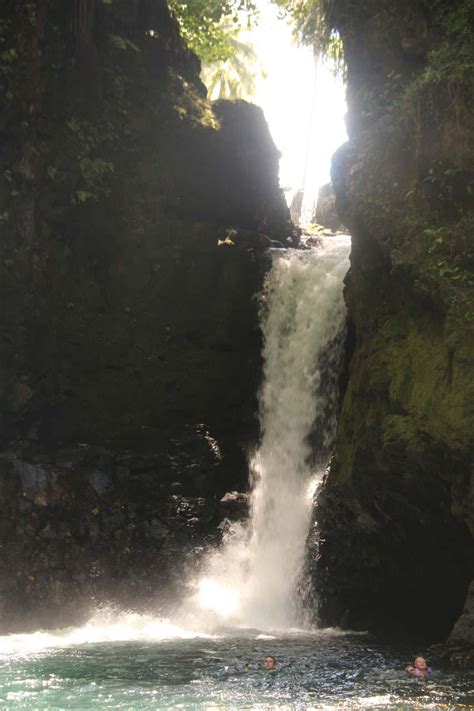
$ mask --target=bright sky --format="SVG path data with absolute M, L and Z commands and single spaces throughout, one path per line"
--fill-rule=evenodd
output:
M 254 101 L 263 108 L 273 138 L 282 155 L 280 166 L 280 186 L 291 188 L 293 192 L 299 188 L 305 188 L 304 211 L 310 211 L 320 186 L 329 181 L 331 157 L 337 147 L 347 140 L 344 118 L 346 112 L 345 91 L 341 80 L 335 78 L 327 64 L 320 62 L 317 68 L 311 48 L 298 47 L 293 40 L 291 27 L 285 21 L 278 18 L 278 9 L 268 0 L 259 0 L 260 20 L 259 26 L 251 32 L 251 39 L 258 57 L 267 76 L 258 78 L 256 95 Z

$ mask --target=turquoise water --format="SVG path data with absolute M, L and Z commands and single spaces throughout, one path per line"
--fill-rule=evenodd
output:
M 255 630 L 244 633 L 205 637 L 125 641 L 105 641 L 99 643 L 69 644 L 74 635 L 26 636 L 1 637 L 0 674 L 0 708 L 33 710 L 80 709 L 183 709 L 187 710 L 248 709 L 268 710 L 273 709 L 332 711 L 338 709 L 474 709 L 474 673 L 451 669 L 438 658 L 435 648 L 427 651 L 435 671 L 431 679 L 410 678 L 403 670 L 421 650 L 417 647 L 397 648 L 381 645 L 365 635 L 340 634 L 334 631 L 280 636 L 262 635 Z M 262 667 L 263 656 L 273 653 L 278 662 L 276 672 L 265 672 Z M 139 636 L 147 636 L 143 628 Z

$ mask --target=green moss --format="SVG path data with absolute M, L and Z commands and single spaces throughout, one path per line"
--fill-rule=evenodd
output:
M 217 130 L 220 128 L 220 124 L 212 109 L 211 103 L 198 92 L 195 85 L 187 81 L 177 72 L 170 71 L 170 88 L 175 100 L 174 105 L 174 109 L 177 115 L 180 119 L 191 123 L 195 126 L 200 126 Z
M 353 391 L 354 393 L 353 381 L 350 381 L 344 402 L 341 417 L 335 455 L 334 459 L 331 465 L 331 479 L 334 484 L 339 485 L 349 484 L 351 479 L 352 468 L 354 461 L 354 452 L 356 439 L 353 427 L 354 420 L 351 416 L 351 412 L 353 401 Z
M 473 99 L 474 51 L 472 39 L 472 27 L 474 20 L 474 0 L 459 0 L 447 3 L 446 0 L 429 0 L 427 8 L 431 16 L 431 21 L 443 39 L 436 48 L 430 52 L 427 63 L 423 70 L 409 90 L 418 89 L 429 86 L 437 86 L 444 81 L 452 86 L 463 87 L 468 91 L 466 95 Z
M 390 334 L 381 332 L 380 336 L 386 343 L 384 354 L 387 369 L 390 379 L 389 395 L 391 403 L 398 403 L 403 410 L 408 413 L 411 422 L 419 431 L 426 432 L 434 438 L 456 447 L 461 442 L 474 441 L 474 422 L 473 411 L 469 411 L 469 403 L 474 402 L 474 384 L 471 377 L 471 368 L 456 356 L 456 352 L 451 351 L 435 331 L 428 332 L 420 330 L 420 323 L 412 323 L 403 340 L 390 338 Z
M 449 288 L 449 305 L 445 315 L 435 311 L 431 302 L 436 281 L 422 278 L 423 288 L 415 284 L 416 293 L 403 293 L 403 281 L 399 282 L 400 295 L 390 295 L 391 285 L 386 298 L 389 303 L 390 316 L 380 328 L 376 321 L 389 304 L 359 304 L 359 319 L 366 319 L 361 333 L 362 341 L 353 360 L 350 384 L 345 398 L 337 442 L 333 481 L 338 484 L 351 484 L 355 470 L 361 475 L 361 463 L 382 469 L 391 467 L 391 450 L 403 451 L 405 466 L 424 460 L 425 438 L 453 451 L 464 450 L 474 445 L 474 382 L 472 378 L 474 345 L 474 307 L 471 294 L 464 293 L 462 286 L 458 286 L 459 293 L 453 296 L 453 288 Z
M 388 414 L 383 421 L 383 444 L 387 447 L 397 445 L 402 441 L 407 449 L 416 452 L 420 447 L 420 435 L 416 426 L 416 422 L 413 417 L 392 414 Z

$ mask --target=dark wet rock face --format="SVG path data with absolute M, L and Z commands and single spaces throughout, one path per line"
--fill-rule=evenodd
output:
M 392 474 L 378 470 L 371 473 L 365 471 L 364 482 L 352 487 L 350 498 L 328 488 L 321 497 L 318 524 L 322 531 L 332 532 L 320 546 L 325 568 L 319 567 L 320 611 L 326 621 L 353 629 L 370 629 L 382 634 L 403 639 L 420 636 L 434 640 L 446 638 L 463 605 L 470 562 L 470 535 L 451 515 L 449 487 L 421 473 L 416 477 L 406 474 L 394 480 Z
M 179 461 L 180 454 L 196 471 L 203 468 L 205 458 L 197 453 L 199 447 L 195 447 L 196 459 L 192 458 L 188 435 L 181 453 L 174 444 L 158 453 L 150 454 L 113 451 L 93 446 L 59 449 L 52 455 L 26 444 L 14 452 L 4 452 L 0 459 L 2 520 L 0 560 L 3 571 L 1 597 L 2 632 L 53 624 L 59 626 L 78 620 L 95 606 L 112 603 L 128 609 L 169 612 L 182 596 L 186 572 L 195 568 L 205 549 L 219 542 L 221 531 L 219 525 L 222 515 L 216 498 L 197 495 L 197 481 L 189 478 Z M 206 459 L 208 467 L 217 464 L 211 451 Z M 196 432 L 196 441 L 202 440 L 202 433 Z
M 190 574 L 195 574 L 207 551 L 218 544 L 229 521 L 241 518 L 247 514 L 247 496 L 231 491 L 219 500 L 209 488 L 212 477 L 224 473 L 212 447 L 207 450 L 206 434 L 196 429 L 195 434 L 174 432 L 175 439 L 162 443 L 162 451 L 121 451 L 90 445 L 57 449 L 53 454 L 23 441 L 15 451 L 4 451 L 0 457 L 0 505 L 2 509 L 0 563 L 3 573 L 0 594 L 1 632 L 28 630 L 43 626 L 62 626 L 79 621 L 100 605 L 116 605 L 123 608 L 169 615 L 183 597 Z
M 456 623 L 449 637 L 449 651 L 451 660 L 462 666 L 474 667 L 474 584 L 471 582 L 463 611 Z
M 361 3 L 356 13 L 342 2 L 338 21 L 348 62 L 349 142 L 338 151 L 333 160 L 333 178 L 339 215 L 353 236 L 352 266 L 346 280 L 346 300 L 355 332 L 355 344 L 333 460 L 316 515 L 320 540 L 313 552 L 319 596 L 319 613 L 323 622 L 399 635 L 411 634 L 445 640 L 462 611 L 472 574 L 474 402 L 474 360 L 473 195 L 468 186 L 473 177 L 472 77 L 459 85 L 452 76 L 433 84 L 426 77 L 440 50 L 448 51 L 452 23 L 465 4 L 437 3 L 437 10 L 423 3 L 392 3 L 378 0 Z M 458 648 L 463 637 L 466 649 L 471 644 L 469 600 L 451 638 Z M 455 83 L 459 90 L 455 100 L 446 100 Z M 454 70 L 462 72 L 461 59 L 451 58 Z
M 2 602 L 12 630 L 18 621 L 34 627 L 36 611 L 42 623 L 58 624 L 90 600 L 110 595 L 118 600 L 150 596 L 176 575 L 162 560 L 181 559 L 191 545 L 218 525 L 217 503 L 226 491 L 247 486 L 246 448 L 258 439 L 256 397 L 261 371 L 257 294 L 268 266 L 267 249 L 272 240 L 294 240 L 288 212 L 278 184 L 278 155 L 260 109 L 241 102 L 210 105 L 198 77 L 199 63 L 184 45 L 163 0 L 103 3 L 42 1 L 35 4 L 7 2 L 0 7 L 1 62 L 0 155 L 3 170 L 0 179 L 0 403 L 1 475 L 2 579 L 10 581 Z M 103 451 L 89 462 L 86 453 Z
M 249 495 L 245 493 L 234 491 L 228 492 L 221 498 L 220 503 L 220 514 L 226 519 L 230 521 L 243 519 L 248 516 L 249 508 Z

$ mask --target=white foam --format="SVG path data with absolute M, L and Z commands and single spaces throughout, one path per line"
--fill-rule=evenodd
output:
M 263 434 L 261 445 L 251 462 L 253 482 L 250 522 L 231 525 L 226 532 L 223 546 L 207 558 L 204 580 L 195 582 L 196 592 L 184 604 L 180 618 L 204 630 L 223 623 L 252 627 L 269 632 L 288 630 L 305 624 L 296 593 L 303 566 L 313 496 L 328 462 L 322 461 L 319 470 L 311 470 L 308 464 L 312 452 L 308 437 L 317 418 L 324 452 L 329 449 L 335 434 L 338 369 L 340 362 L 341 339 L 337 339 L 345 325 L 346 309 L 343 297 L 343 279 L 349 267 L 350 238 L 345 237 L 328 237 L 321 248 L 307 251 L 278 250 L 265 285 L 262 325 L 264 340 L 264 381 L 260 396 L 260 416 Z M 320 388 L 323 377 L 330 377 L 331 388 Z M 320 359 L 324 353 L 323 366 Z
M 109 642 L 126 642 L 130 641 L 157 642 L 174 639 L 213 638 L 217 636 L 203 632 L 182 628 L 165 619 L 136 613 L 120 612 L 110 609 L 106 609 L 95 613 L 86 624 L 80 627 L 73 627 L 47 631 L 39 631 L 27 634 L 13 634 L 0 637 L 0 654 L 31 654 L 54 648 L 62 648 L 86 644 L 95 644 Z

